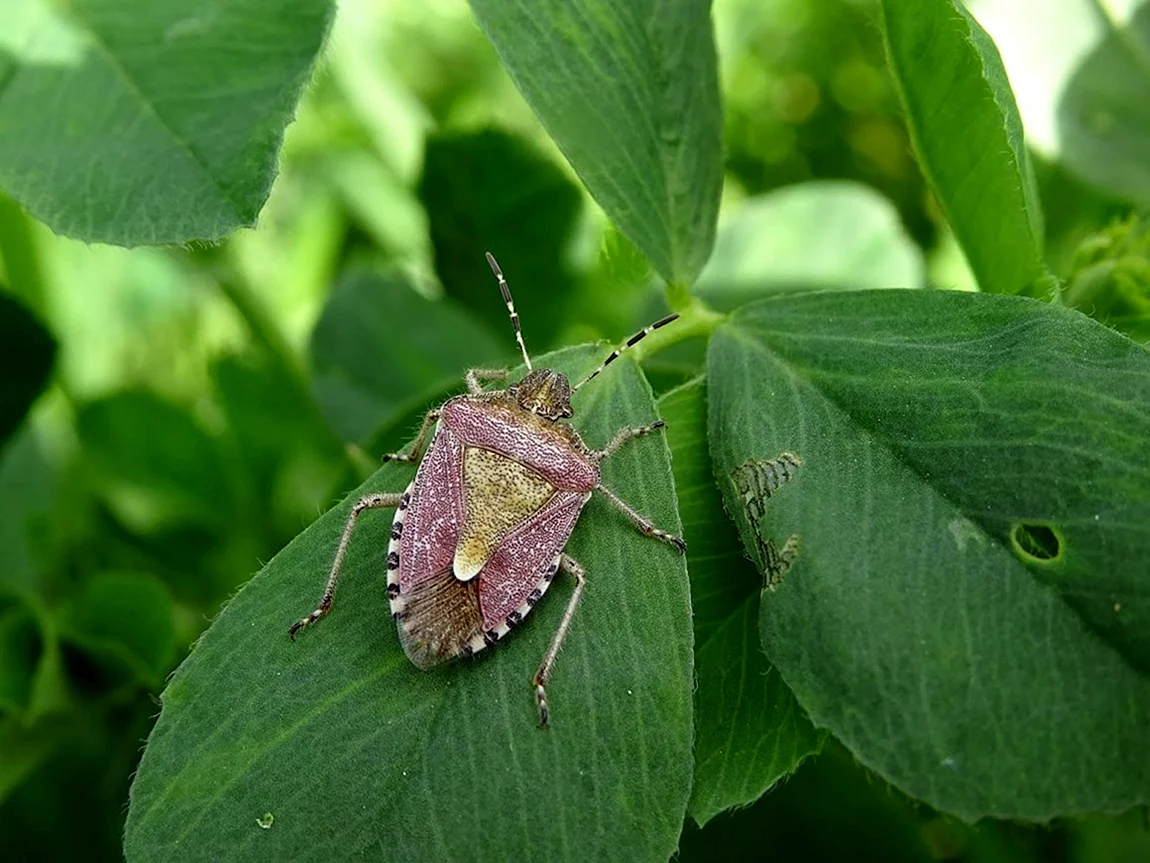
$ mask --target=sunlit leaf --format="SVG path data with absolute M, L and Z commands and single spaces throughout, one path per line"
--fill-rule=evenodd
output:
M 846 289 L 921 287 L 924 281 L 923 253 L 904 230 L 893 203 L 865 185 L 839 181 L 805 182 L 745 200 L 720 226 L 714 253 L 700 276 L 696 290 L 711 303 L 726 310 L 780 291 L 817 288 Z
M 1060 160 L 1074 173 L 1117 198 L 1147 205 L 1150 201 L 1150 172 L 1145 157 L 1145 142 L 1150 130 L 1150 102 L 1144 97 L 1150 86 L 1150 73 L 1145 46 L 1150 38 L 1150 4 L 1137 0 L 1120 3 L 1100 3 L 1093 0 L 1060 0 L 1056 15 L 1047 14 L 1050 7 L 1041 0 L 971 0 L 970 9 L 995 40 L 1017 97 L 1028 140 L 1049 158 Z
M 999 54 L 990 38 L 958 0 L 883 0 L 881 5 L 889 66 L 898 84 L 917 157 L 983 291 L 1040 295 L 1049 291 L 1042 251 L 1043 233 L 1041 205 L 1023 137 L 1022 123 Z
M 65 5 L 39 0 L 17 0 L 0 10 L 0 186 L 57 232 L 86 240 L 128 245 L 222 238 L 237 227 L 252 224 L 270 189 L 281 138 L 326 32 L 331 5 L 323 0 L 179 0 L 161 3 L 133 0 L 76 0 Z
M 594 198 L 665 279 L 685 285 L 693 282 L 712 250 L 722 177 L 722 119 L 709 0 L 547 0 L 530 3 L 471 0 L 473 11 L 509 73 Z

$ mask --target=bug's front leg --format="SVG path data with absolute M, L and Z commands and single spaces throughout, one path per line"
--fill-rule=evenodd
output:
M 299 630 L 316 622 L 330 611 L 333 601 L 336 586 L 351 537 L 359 515 L 367 509 L 395 507 L 400 505 L 402 494 L 376 493 L 361 498 L 353 507 L 344 528 L 326 585 L 318 607 L 309 614 L 292 625 L 289 630 L 289 636 L 294 641 Z
M 648 425 L 642 426 L 629 426 L 621 428 L 603 450 L 592 451 L 591 456 L 600 462 L 613 454 L 628 441 L 650 434 L 665 427 L 665 422 L 660 420 Z
M 426 415 L 410 451 L 405 454 L 400 452 L 385 454 L 382 458 L 382 462 L 396 461 L 404 463 L 417 463 L 421 458 L 423 449 L 433 426 L 440 416 L 440 412 L 438 408 L 429 411 Z
M 654 526 L 652 522 L 625 502 L 609 489 L 601 484 L 594 488 L 604 495 L 610 503 L 626 516 L 637 529 L 646 536 L 652 537 L 672 545 L 681 553 L 686 553 L 686 544 L 681 538 Z
M 465 382 L 469 392 L 472 394 L 478 394 L 484 392 L 482 382 L 495 380 L 502 381 L 506 379 L 509 372 L 505 369 L 491 369 L 475 368 L 468 370 L 465 376 Z
M 540 715 L 540 728 L 548 728 L 549 716 L 545 687 L 550 678 L 557 655 L 565 639 L 585 587 L 585 569 L 572 557 L 563 552 L 560 558 L 560 569 L 570 574 L 575 580 L 576 584 L 558 628 L 533 679 L 537 704 Z

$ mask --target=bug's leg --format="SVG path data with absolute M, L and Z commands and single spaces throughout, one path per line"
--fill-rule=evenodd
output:
M 682 539 L 670 533 L 657 528 L 645 517 L 630 506 L 609 489 L 601 484 L 594 487 L 601 493 L 619 510 L 624 514 L 641 533 L 672 545 L 681 553 L 686 552 L 686 545 Z
M 472 394 L 478 394 L 484 392 L 482 382 L 496 380 L 501 381 L 506 379 L 509 372 L 505 369 L 491 369 L 475 368 L 470 370 L 466 373 L 465 380 L 468 390 Z
M 548 727 L 549 715 L 545 688 L 550 678 L 557 655 L 564 641 L 585 587 L 585 569 L 572 557 L 563 552 L 560 558 L 559 568 L 572 575 L 576 584 L 558 628 L 533 679 L 536 700 L 540 715 L 540 727 L 544 728 Z
M 622 446 L 629 441 L 652 433 L 665 427 L 665 423 L 660 420 L 648 425 L 635 427 L 631 426 L 621 428 L 603 450 L 592 451 L 590 456 L 601 461 L 612 455 Z
M 396 461 L 406 463 L 415 463 L 419 461 L 424 447 L 433 425 L 440 417 L 439 409 L 437 408 L 429 411 L 425 417 L 410 451 L 405 454 L 400 452 L 385 454 L 382 458 L 382 462 Z
M 318 607 L 308 615 L 292 625 L 289 630 L 289 635 L 294 641 L 299 630 L 317 621 L 330 611 L 341 569 L 358 516 L 367 509 L 396 507 L 400 505 L 402 494 L 376 493 L 361 498 L 353 507 L 344 528 L 336 553 L 331 570 Z

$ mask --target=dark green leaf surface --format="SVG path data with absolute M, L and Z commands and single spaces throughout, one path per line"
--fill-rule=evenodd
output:
M 75 729 L 60 719 L 28 725 L 18 719 L 0 718 L 0 805 Z
M 957 0 L 882 0 L 888 62 L 901 91 L 907 122 L 918 160 L 964 252 L 979 285 L 985 291 L 1038 294 L 1046 291 L 1041 207 L 1014 98 L 995 44 Z
M 990 815 L 1043 821 L 1063 812 L 1116 811 L 1150 799 L 1150 630 L 1145 561 L 1150 558 L 1150 353 L 1077 312 L 1028 300 L 959 293 L 869 292 L 811 295 L 750 305 L 714 334 L 709 359 L 711 449 L 729 507 L 737 504 L 728 474 L 746 459 L 796 452 L 806 463 L 770 501 L 763 532 L 778 542 L 797 532 L 802 542 L 799 558 L 776 591 L 763 597 L 760 626 L 766 652 L 817 725 L 829 728 L 859 759 L 913 796 L 967 819 Z M 1057 556 L 1045 561 L 1022 553 L 1011 539 L 1024 521 L 1039 542 L 1054 530 L 1061 541 Z M 740 508 L 739 530 L 750 529 Z
M 0 53 L 0 186 L 57 232 L 87 240 L 129 245 L 221 238 L 239 226 L 253 224 L 270 188 L 281 138 L 326 32 L 331 5 L 323 0 L 74 0 L 66 5 L 32 0 L 0 11 L 0 28 L 9 34 Z
M 952 858 L 950 854 L 931 855 L 913 809 L 884 784 L 876 781 L 839 747 L 828 747 L 828 751 L 804 763 L 790 779 L 751 806 L 713 819 L 702 830 L 689 823 L 685 825 L 677 859 L 683 863 L 710 863 L 715 860 L 808 861 L 873 861 L 877 863 L 923 863 Z M 1010 863 L 1026 863 L 1016 859 Z
M 573 282 L 569 265 L 569 246 L 584 201 L 576 184 L 555 160 L 512 134 L 491 130 L 439 136 L 429 140 L 418 192 L 427 211 L 428 227 L 434 248 L 435 266 L 447 296 L 467 307 L 494 332 L 506 336 L 510 323 L 495 280 L 484 255 L 492 252 L 505 272 L 521 321 L 529 350 L 541 351 L 551 345 L 563 324 Z M 450 371 L 458 378 L 458 366 Z
M 21 714 L 28 705 L 32 690 L 34 669 L 40 652 L 40 634 L 36 619 L 32 613 L 21 604 L 3 608 L 0 612 L 0 714 Z
M 471 7 L 511 76 L 593 197 L 664 278 L 683 285 L 693 282 L 712 250 L 722 176 L 722 119 L 709 0 L 544 0 L 540 2 L 472 0 Z
M 46 716 L 69 706 L 69 696 L 54 625 L 46 611 L 33 599 L 10 601 L 0 594 L 0 716 L 6 714 L 14 716 L 27 727 Z
M 666 394 L 659 401 L 659 414 L 667 423 L 667 440 L 671 448 L 676 488 L 688 551 L 696 643 L 695 775 L 689 812 L 700 825 L 726 809 L 751 803 L 821 747 L 824 736 L 816 731 L 762 651 L 757 626 L 761 577 L 744 555 L 739 537 L 726 513 L 712 474 L 707 442 L 706 387 L 700 379 Z
M 151 575 L 126 573 L 105 573 L 88 581 L 70 605 L 68 617 L 68 636 L 95 656 L 98 661 L 108 664 L 114 671 L 125 670 L 148 686 L 160 686 L 175 656 L 175 638 L 172 597 L 166 586 Z
M 700 276 L 696 291 L 714 306 L 728 311 L 749 301 L 783 291 L 801 289 L 847 289 L 921 287 L 925 278 L 922 252 L 900 224 L 898 212 L 891 201 L 863 184 L 840 181 L 817 181 L 790 186 L 743 201 L 720 226 L 714 253 Z
M 368 513 L 353 540 L 333 615 L 292 643 L 286 627 L 315 604 L 354 494 L 290 544 L 229 604 L 175 675 L 163 696 L 163 708 L 133 786 L 125 843 L 128 860 L 381 858 L 386 859 L 666 859 L 674 850 L 687 803 L 691 768 L 691 629 L 685 565 L 673 550 L 640 535 L 602 500 L 591 501 L 568 549 L 587 568 L 587 593 L 549 687 L 553 727 L 540 731 L 529 681 L 562 613 L 569 586 L 561 580 L 516 634 L 482 658 L 422 672 L 405 659 L 387 611 L 383 575 L 389 513 Z M 576 398 L 576 423 L 591 445 L 603 445 L 622 424 L 649 421 L 656 415 L 648 388 L 634 365 L 622 361 Z M 668 529 L 678 530 L 667 447 L 656 437 L 633 443 L 604 464 L 604 481 Z M 411 468 L 388 465 L 359 490 L 399 491 L 412 477 Z M 550 358 L 560 369 L 582 373 L 602 358 L 602 348 L 580 348 Z M 265 830 L 256 821 L 269 812 L 275 821 Z
M 312 336 L 311 349 L 314 389 L 321 410 L 344 441 L 360 442 L 395 415 L 412 398 L 457 378 L 468 367 L 504 366 L 514 347 L 512 331 L 496 283 L 487 270 L 487 298 L 503 315 L 505 338 L 497 339 L 486 327 L 450 300 L 433 301 L 420 296 L 403 276 L 381 276 L 365 272 L 346 276 L 336 285 Z M 476 257 L 486 270 L 482 252 Z
M 4 288 L 0 285 L 0 367 L 3 371 L 3 383 L 0 387 L 0 447 L 9 438 L 23 420 L 30 407 L 47 383 L 52 367 L 56 349 L 55 341 L 40 323 L 21 304 L 4 292 Z

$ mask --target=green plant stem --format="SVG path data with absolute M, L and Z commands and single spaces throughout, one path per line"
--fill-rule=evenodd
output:
M 685 288 L 668 284 L 667 297 L 670 307 L 679 314 L 679 320 L 672 326 L 664 327 L 652 333 L 632 349 L 635 361 L 641 361 L 673 345 L 691 338 L 709 335 L 727 316 L 715 311 L 699 298 L 690 295 Z

